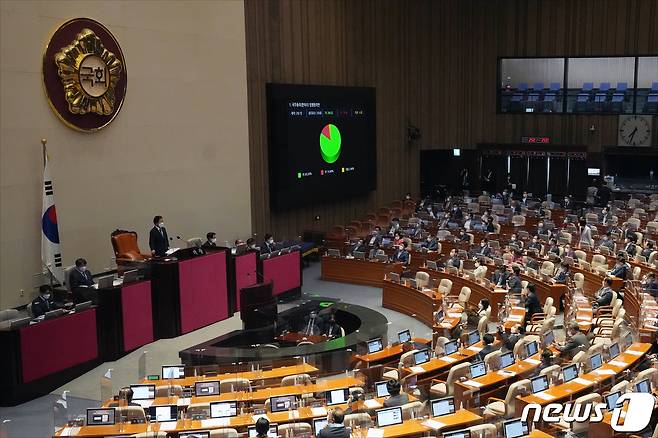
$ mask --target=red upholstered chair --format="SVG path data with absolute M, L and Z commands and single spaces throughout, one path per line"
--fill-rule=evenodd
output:
M 133 231 L 119 230 L 115 230 L 111 236 L 111 240 L 116 260 L 117 266 L 131 264 L 149 259 L 151 255 L 147 253 L 142 253 L 139 248 L 137 241 L 137 233 Z

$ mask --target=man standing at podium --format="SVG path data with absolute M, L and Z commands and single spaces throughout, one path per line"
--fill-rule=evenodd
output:
M 169 240 L 166 229 L 165 230 L 164 225 L 163 216 L 158 215 L 153 218 L 154 227 L 150 231 L 149 241 L 149 245 L 151 250 L 151 254 L 158 257 L 164 257 L 166 254 L 166 252 L 169 248 Z

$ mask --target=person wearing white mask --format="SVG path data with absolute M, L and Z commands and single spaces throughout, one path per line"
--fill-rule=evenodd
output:
M 92 287 L 94 283 L 91 272 L 87 268 L 87 261 L 83 258 L 78 258 L 75 262 L 75 268 L 71 270 L 68 279 L 71 290 L 76 304 L 87 301 L 91 301 L 97 304 L 97 295 Z
M 38 317 L 48 312 L 62 307 L 53 301 L 52 296 L 52 292 L 50 286 L 46 285 L 40 286 L 40 288 L 38 297 L 32 301 L 31 306 L 32 312 L 34 317 Z
M 150 230 L 149 243 L 152 256 L 164 257 L 169 247 L 169 239 L 164 224 L 163 216 L 158 215 L 153 218 L 154 227 Z
M 216 233 L 214 232 L 208 232 L 206 236 L 207 238 L 206 243 L 205 241 L 202 245 L 203 248 L 212 248 L 217 246 L 216 243 L 217 239 L 216 238 Z
M 261 253 L 263 254 L 267 254 L 271 253 L 275 251 L 275 243 L 272 235 L 270 234 L 266 234 L 265 236 L 265 240 L 262 246 L 261 247 Z

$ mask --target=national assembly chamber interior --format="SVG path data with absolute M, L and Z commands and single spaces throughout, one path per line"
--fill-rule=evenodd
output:
M 658 134 L 658 0 L 0 0 L 0 438 L 100 437 L 179 438 L 385 438 L 658 437 Z

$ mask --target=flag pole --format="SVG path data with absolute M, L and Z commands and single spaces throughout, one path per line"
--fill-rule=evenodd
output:
M 47 140 L 46 138 L 42 138 L 41 141 L 42 145 L 42 149 L 43 167 L 45 168 L 46 164 L 47 156 L 46 148 Z M 53 278 L 53 274 L 49 266 L 45 265 L 47 272 L 48 272 L 49 284 L 51 292 L 52 294 L 54 282 Z

